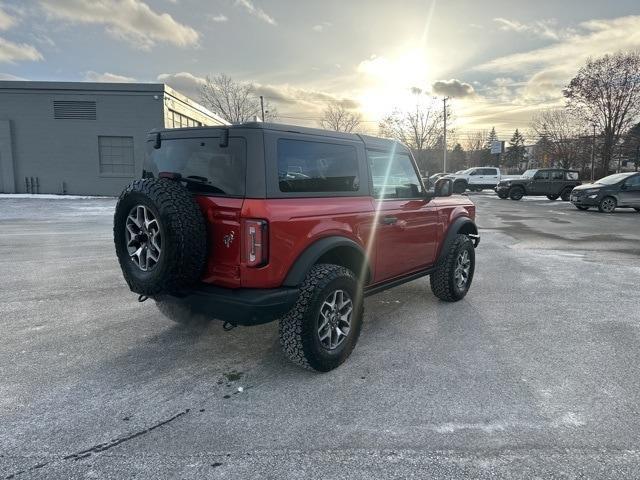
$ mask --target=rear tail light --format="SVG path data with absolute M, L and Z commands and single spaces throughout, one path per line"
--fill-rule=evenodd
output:
M 252 267 L 257 267 L 265 265 L 268 261 L 268 224 L 267 220 L 253 219 L 244 220 L 244 253 L 247 266 Z

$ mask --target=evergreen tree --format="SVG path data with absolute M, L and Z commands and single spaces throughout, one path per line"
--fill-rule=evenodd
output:
M 455 147 L 453 149 L 450 154 L 451 160 L 451 170 L 455 172 L 455 171 L 460 170 L 466 168 L 467 164 L 467 156 L 465 151 L 460 143 L 456 143 Z
M 498 137 L 494 126 L 487 137 L 483 152 L 482 153 L 481 162 L 482 166 L 493 166 L 496 162 L 495 155 L 491 154 L 491 149 L 493 142 L 498 141 Z
M 510 140 L 510 145 L 506 152 L 505 159 L 505 165 L 509 167 L 518 167 L 520 163 L 524 160 L 525 152 L 525 139 L 520 133 L 518 129 L 516 129 L 513 134 Z

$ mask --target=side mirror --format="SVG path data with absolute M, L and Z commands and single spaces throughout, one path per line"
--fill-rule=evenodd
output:
M 434 192 L 434 196 L 438 197 L 442 197 L 451 196 L 453 191 L 453 180 L 446 178 L 439 178 L 435 183 Z

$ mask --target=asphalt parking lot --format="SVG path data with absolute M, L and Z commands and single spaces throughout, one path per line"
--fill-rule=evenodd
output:
M 640 474 L 640 213 L 621 210 L 612 215 L 578 211 L 568 203 L 528 198 L 517 203 L 484 193 L 471 195 L 477 204 L 482 241 L 477 252 L 477 272 L 469 296 L 457 304 L 444 304 L 433 297 L 425 278 L 367 299 L 365 323 L 358 346 L 345 365 L 325 375 L 309 372 L 287 363 L 279 349 L 276 324 L 224 332 L 219 322 L 198 330 L 181 328 L 163 318 L 151 302 L 139 303 L 124 284 L 111 243 L 112 199 L 58 200 L 0 199 L 0 478 L 458 478 L 466 474 L 477 478 L 638 478 Z

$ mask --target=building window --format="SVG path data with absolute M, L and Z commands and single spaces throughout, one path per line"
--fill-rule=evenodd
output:
M 99 152 L 99 166 L 101 175 L 114 176 L 133 176 L 135 172 L 133 137 L 117 136 L 98 136 Z
M 169 109 L 168 116 L 168 123 L 167 127 L 170 128 L 198 127 L 202 126 L 202 123 L 184 115 Z

